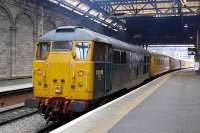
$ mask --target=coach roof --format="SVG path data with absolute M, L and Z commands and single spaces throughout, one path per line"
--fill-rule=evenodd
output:
M 112 44 L 113 48 L 117 48 L 129 50 L 133 50 L 137 51 L 139 50 L 142 52 L 146 52 L 143 48 L 129 44 L 113 38 L 106 36 L 96 32 L 90 30 L 86 28 L 75 26 L 62 26 L 64 27 L 59 27 L 56 29 L 50 31 L 43 35 L 39 38 L 39 41 L 43 42 L 52 41 L 74 41 L 89 41 L 87 40 L 93 41 L 100 42 L 108 44 Z

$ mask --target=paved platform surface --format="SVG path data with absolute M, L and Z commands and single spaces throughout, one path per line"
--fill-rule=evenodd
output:
M 28 78 L 24 79 L 19 79 L 5 80 L 0 80 L 0 93 L 3 92 L 9 91 L 22 89 L 27 88 L 33 87 L 32 86 L 32 78 Z
M 129 112 L 126 116 L 113 127 L 109 131 L 109 133 L 128 133 L 132 132 L 139 133 L 200 133 L 200 76 L 196 76 L 192 70 L 187 70 L 180 73 L 177 73 L 177 75 L 171 79 L 162 86 L 152 95 L 141 104 L 134 109 Z
M 106 132 L 111 133 L 200 133 L 200 76 L 197 76 L 193 70 L 189 69 L 171 73 L 161 77 L 134 91 L 124 96 L 119 98 L 112 102 L 102 106 L 99 108 L 86 114 L 75 120 L 51 132 L 53 133 L 71 133 L 69 132 L 78 133 L 102 133 Z

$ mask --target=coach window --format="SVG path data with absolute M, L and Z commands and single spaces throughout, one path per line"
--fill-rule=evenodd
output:
M 126 53 L 126 57 L 127 63 L 130 63 L 130 52 L 128 50 Z
M 160 57 L 158 57 L 157 61 L 157 65 L 160 65 Z
M 144 58 L 144 63 L 143 70 L 143 74 L 146 74 L 147 73 L 148 65 L 148 56 L 145 55 Z
M 120 59 L 121 61 L 120 55 L 120 51 L 114 50 L 113 53 L 113 63 L 116 63 L 117 64 L 121 62 Z
M 131 51 L 130 53 L 130 62 L 134 61 L 133 60 L 133 55 Z
M 146 57 L 144 55 L 143 66 L 143 74 L 147 73 L 146 72 L 146 64 L 145 60 L 146 62 Z
M 121 64 L 126 64 L 126 52 L 121 52 Z
M 84 60 L 87 59 L 88 55 L 88 50 L 89 46 L 88 42 L 77 42 L 76 45 L 76 49 L 75 47 L 76 53 L 76 59 Z
M 131 52 L 131 59 L 132 63 L 134 61 L 136 61 L 136 57 L 134 52 Z

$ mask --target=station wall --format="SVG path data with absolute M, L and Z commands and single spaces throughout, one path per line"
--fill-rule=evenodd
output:
M 0 0 L 0 79 L 7 79 L 23 77 L 30 77 L 32 72 L 32 62 L 34 53 L 35 45 L 34 45 L 40 35 L 46 32 L 59 26 L 68 25 L 78 25 L 77 21 L 62 15 L 54 12 L 40 5 L 34 4 L 26 0 Z

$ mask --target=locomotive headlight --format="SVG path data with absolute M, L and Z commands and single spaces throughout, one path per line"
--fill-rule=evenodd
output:
M 37 74 L 40 75 L 42 74 L 42 71 L 39 69 L 37 69 Z
M 79 76 L 83 76 L 84 74 L 85 73 L 81 70 L 79 70 L 78 73 Z
M 55 93 L 59 94 L 62 93 L 62 89 L 61 86 L 56 86 L 55 91 Z

